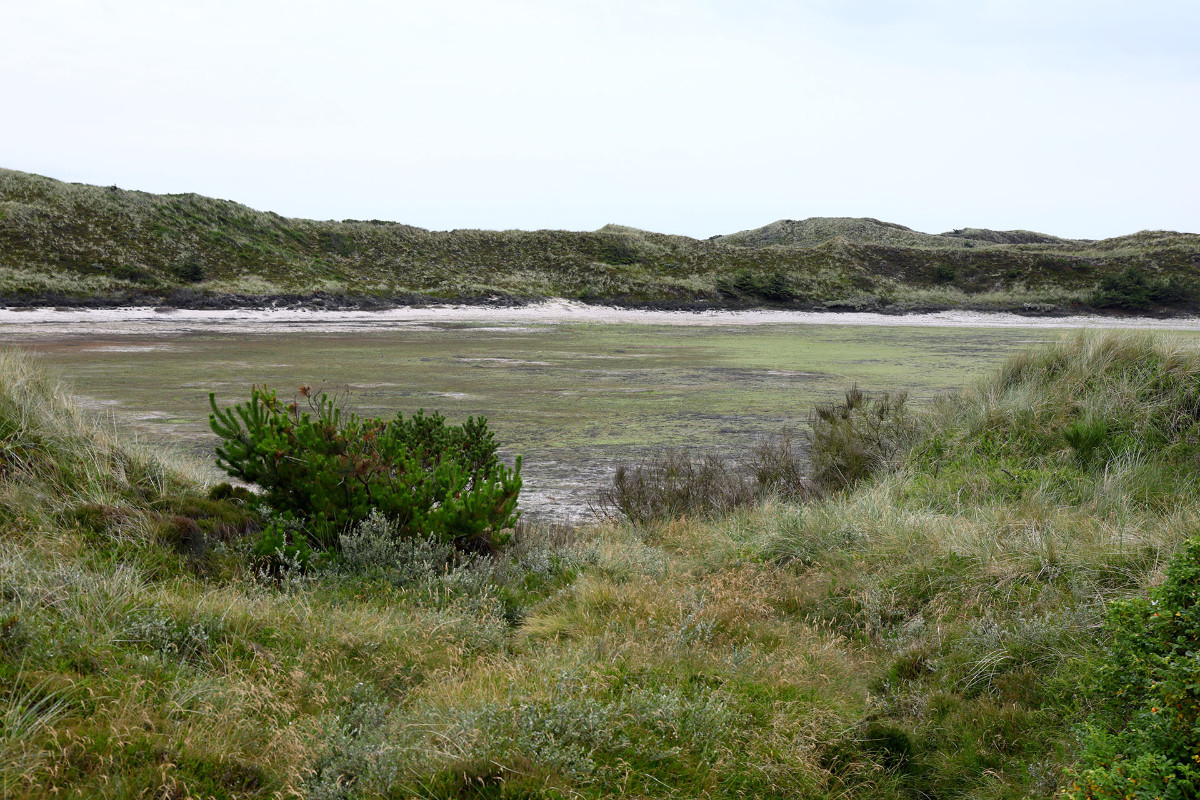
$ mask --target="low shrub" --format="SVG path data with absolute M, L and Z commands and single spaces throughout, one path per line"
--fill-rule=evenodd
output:
M 600 489 L 599 498 L 599 511 L 609 517 L 623 516 L 635 524 L 641 524 L 658 519 L 670 519 L 687 515 L 710 516 L 726 513 L 753 500 L 756 496 L 753 484 L 747 477 L 724 459 L 713 454 L 700 454 L 688 449 L 671 449 L 657 457 L 645 461 L 631 468 L 625 465 L 618 466 L 610 486 Z
M 942 263 L 938 263 L 933 268 L 931 273 L 933 282 L 939 284 L 943 284 L 952 283 L 958 276 L 958 271 L 956 267 L 950 264 Z
M 704 454 L 685 448 L 671 450 L 632 467 L 619 465 L 611 485 L 600 489 L 598 508 L 600 513 L 611 518 L 623 517 L 637 524 L 686 516 L 714 517 L 769 497 L 791 499 L 809 494 L 812 488 L 799 447 L 804 438 L 792 429 L 785 429 L 778 434 L 758 440 L 743 461 L 734 462 L 713 454 Z
M 265 574 L 276 576 L 284 574 L 292 567 L 307 569 L 321 551 L 312 547 L 302 522 L 289 514 L 273 514 L 267 513 L 268 517 L 251 549 Z
M 206 269 L 194 255 L 190 255 L 171 265 L 170 270 L 171 274 L 180 281 L 191 284 L 203 282 L 207 277 Z
M 759 495 L 771 494 L 783 499 L 791 499 L 811 494 L 812 484 L 808 475 L 807 462 L 799 448 L 808 442 L 808 437 L 791 428 L 784 428 L 777 434 L 760 439 L 751 449 L 743 464 L 755 481 Z
M 742 268 L 729 275 L 719 276 L 715 282 L 717 289 L 725 295 L 750 299 L 757 299 L 780 303 L 786 303 L 797 299 L 797 294 L 787 273 L 781 270 L 777 270 L 767 273 L 762 273 Z
M 400 585 L 415 584 L 441 576 L 456 559 L 458 552 L 452 544 L 431 538 L 404 537 L 399 525 L 376 511 L 352 529 L 340 536 L 340 566 L 342 570 L 354 576 L 387 579 Z
M 813 481 L 825 490 L 839 490 L 853 485 L 888 465 L 914 438 L 917 429 L 906 408 L 906 394 L 885 392 L 869 395 L 854 387 L 846 392 L 843 402 L 818 405 L 810 417 L 812 437 L 810 454 Z
M 511 470 L 497 459 L 495 441 L 483 418 L 470 418 L 461 425 L 447 425 L 442 414 L 418 414 L 388 420 L 344 414 L 325 394 L 312 398 L 305 386 L 300 389 L 310 408 L 302 412 L 297 403 L 283 404 L 270 389 L 254 386 L 249 401 L 222 411 L 210 393 L 210 427 L 225 441 L 216 449 L 218 464 L 231 475 L 264 488 L 264 500 L 276 511 L 302 519 L 315 548 L 337 549 L 339 535 L 377 510 L 396 525 L 399 538 L 432 538 L 471 550 L 488 550 L 501 543 L 518 518 L 517 503 L 521 485 L 519 456 Z
M 140 267 L 124 263 L 120 263 L 111 267 L 109 272 L 113 277 L 135 283 L 151 282 L 154 276 L 148 271 Z
M 610 233 L 602 233 L 599 244 L 599 257 L 601 261 L 614 265 L 631 265 L 644 262 L 646 259 L 637 237 L 628 234 Z
M 1156 280 L 1140 267 L 1132 265 L 1119 272 L 1104 275 L 1090 299 L 1091 304 L 1099 308 L 1115 308 L 1129 310 L 1143 310 L 1156 307 L 1184 305 L 1194 302 L 1198 294 L 1196 285 L 1177 276 Z

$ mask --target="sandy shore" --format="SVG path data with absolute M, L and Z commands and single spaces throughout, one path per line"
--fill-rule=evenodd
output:
M 163 334 L 197 332 L 266 333 L 321 329 L 349 332 L 408 327 L 436 327 L 441 324 L 551 325 L 576 323 L 708 326 L 819 325 L 1072 329 L 1079 328 L 1110 328 L 1173 331 L 1200 331 L 1200 317 L 1162 319 L 1089 315 L 1054 317 L 1031 317 L 1014 314 L 961 311 L 898 315 L 863 312 L 816 312 L 769 310 L 734 311 L 718 310 L 697 312 L 640 310 L 554 301 L 519 307 L 460 306 L 454 305 L 389 309 L 374 311 L 272 310 L 187 310 L 141 307 L 106 309 L 0 309 L 0 337 L 18 335 L 80 335 Z

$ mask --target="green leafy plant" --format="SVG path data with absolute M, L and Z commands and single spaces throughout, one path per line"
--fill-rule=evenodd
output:
M 324 393 L 314 398 L 306 387 L 300 388 L 309 408 L 302 410 L 297 402 L 283 404 L 272 389 L 254 386 L 249 401 L 221 410 L 210 393 L 210 426 L 224 441 L 216 450 L 218 464 L 232 476 L 261 486 L 270 507 L 304 520 L 314 547 L 336 549 L 340 534 L 377 510 L 395 524 L 398 538 L 421 537 L 450 542 L 463 549 L 486 550 L 502 543 L 518 518 L 517 503 L 521 485 L 519 456 L 511 469 L 497 460 L 496 444 L 484 418 L 470 418 L 461 425 L 447 425 L 443 415 L 418 413 L 389 420 L 345 414 Z
M 1088 733 L 1082 769 L 1064 795 L 1073 800 L 1126 797 L 1179 799 L 1200 795 L 1200 537 L 1191 537 L 1170 563 L 1163 584 L 1151 589 L 1149 596 L 1113 602 L 1107 625 L 1113 637 L 1110 657 L 1101 669 L 1100 692 L 1110 702 L 1100 722 L 1118 720 L 1125 724 L 1115 730 L 1097 724 Z
M 253 553 L 269 574 L 278 574 L 290 565 L 295 565 L 302 569 L 307 569 L 318 553 L 313 550 L 304 534 L 304 525 L 289 515 L 280 515 L 265 524 L 252 548 Z

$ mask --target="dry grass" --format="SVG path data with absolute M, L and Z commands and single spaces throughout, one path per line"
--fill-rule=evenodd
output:
M 776 797 L 1049 796 L 1074 756 L 1073 727 L 1083 716 L 1087 664 L 1104 656 L 1097 625 L 1106 602 L 1153 584 L 1180 541 L 1200 524 L 1190 466 L 1199 355 L 1169 340 L 1083 336 L 1011 362 L 994 378 L 929 411 L 908 454 L 854 489 L 798 504 L 775 499 L 719 517 L 576 529 L 524 528 L 502 558 L 369 574 L 332 570 L 264 579 L 249 566 L 236 540 L 198 556 L 172 551 L 157 539 L 149 506 L 189 486 L 179 471 L 129 450 L 114 432 L 85 418 L 27 360 L 0 359 L 6 466 L 0 484 L 0 784 L 7 796 L 184 797 L 618 797 Z M 1114 436 L 1104 458 L 1087 467 L 1073 456 L 1062 426 L 1084 415 L 1104 415 Z M 63 511 L 97 502 L 139 513 L 98 529 Z

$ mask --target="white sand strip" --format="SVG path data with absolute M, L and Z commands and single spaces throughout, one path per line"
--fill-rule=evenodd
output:
M 865 312 L 817 312 L 774 310 L 657 311 L 598 306 L 559 300 L 517 307 L 465 305 L 410 307 L 371 311 L 340 311 L 285 309 L 182 310 L 141 307 L 105 309 L 0 309 L 0 336 L 19 334 L 81 335 L 174 334 L 193 332 L 265 333 L 276 334 L 289 331 L 364 331 L 408 327 L 436 327 L 440 324 L 554 325 L 575 323 L 704 326 L 823 325 L 1062 329 L 1089 328 L 1200 331 L 1200 317 L 1159 318 L 1088 315 L 1053 317 L 1032 317 L 1009 313 L 959 311 L 898 315 Z

